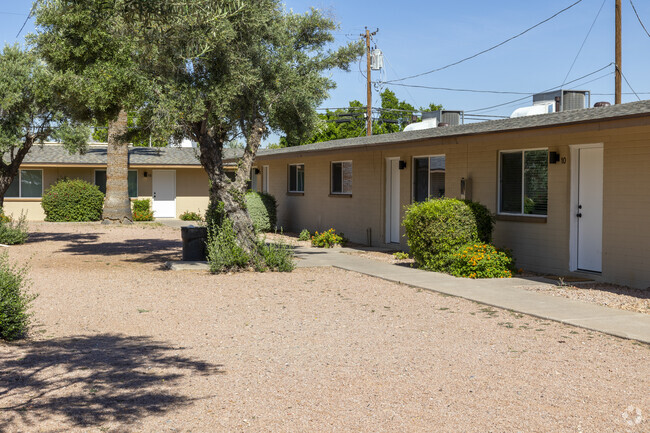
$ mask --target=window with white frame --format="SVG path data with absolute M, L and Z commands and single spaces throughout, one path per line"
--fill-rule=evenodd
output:
M 413 157 L 413 201 L 418 202 L 424 201 L 430 198 L 439 198 L 444 196 L 445 192 L 445 155 L 432 156 Z
M 138 183 L 137 170 L 128 170 L 128 193 L 130 198 L 138 197 Z M 104 194 L 106 194 L 106 185 L 107 177 L 106 170 L 95 170 L 95 183 Z
M 535 150 L 503 151 L 499 153 L 499 213 L 506 214 L 546 216 L 548 203 L 548 149 L 536 149 Z
M 288 190 L 289 192 L 304 193 L 304 164 L 290 164 L 289 167 L 289 173 Z
M 352 194 L 352 161 L 343 161 L 339 162 L 331 162 L 331 194 L 340 194 L 347 195 Z
M 14 179 L 5 193 L 5 198 L 40 198 L 43 194 L 43 174 L 42 170 L 30 170 L 26 169 L 24 170 L 19 170 L 18 175 Z

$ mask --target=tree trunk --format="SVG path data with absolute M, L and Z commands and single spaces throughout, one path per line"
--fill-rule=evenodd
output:
M 4 207 L 4 197 L 7 190 L 18 174 L 21 165 L 25 157 L 34 144 L 34 137 L 28 134 L 22 146 L 18 148 L 13 148 L 8 152 L 10 160 L 8 164 L 6 163 L 0 158 L 0 207 Z
M 210 180 L 210 207 L 216 206 L 218 202 L 223 202 L 225 216 L 232 221 L 237 240 L 237 244 L 250 255 L 257 255 L 256 239 L 252 221 L 246 209 L 245 198 L 246 186 L 255 154 L 259 143 L 251 148 L 249 144 L 240 160 L 235 182 L 231 182 L 225 174 L 222 159 L 223 141 L 203 131 L 199 127 L 196 134 L 199 142 L 201 162 Z
M 130 199 L 128 193 L 128 144 L 126 140 L 127 126 L 127 111 L 121 110 L 116 120 L 109 123 L 108 132 L 107 165 L 106 198 L 105 199 L 102 220 L 102 224 L 132 224 L 133 220 Z

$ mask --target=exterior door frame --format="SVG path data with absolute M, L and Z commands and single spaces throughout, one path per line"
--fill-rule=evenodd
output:
M 161 170 L 154 169 L 152 172 L 152 202 L 153 200 L 152 209 L 155 213 L 155 208 L 156 198 L 154 197 L 155 191 L 156 174 L 161 172 L 172 173 L 173 177 L 173 205 L 174 210 L 172 216 L 158 216 L 154 214 L 154 218 L 176 218 L 177 203 L 176 186 L 176 170 Z
M 400 181 L 400 174 L 399 165 L 400 157 L 386 157 L 385 186 L 386 191 L 385 198 L 386 203 L 385 208 L 385 243 L 400 243 L 399 236 L 401 200 L 400 190 L 401 186 Z M 392 168 L 393 162 L 397 162 L 398 166 L 396 179 L 394 176 Z M 397 241 L 392 237 L 395 223 L 397 226 Z M 395 185 L 397 192 L 397 199 L 395 203 L 393 195 L 393 188 Z M 394 216 L 395 210 L 395 204 L 397 207 L 397 220 L 396 222 Z
M 597 273 L 602 272 L 602 254 L 601 257 L 601 271 L 587 271 L 579 269 L 578 264 L 578 217 L 576 216 L 578 212 L 579 198 L 580 159 L 580 149 L 599 148 L 604 150 L 604 143 L 593 143 L 591 144 L 570 145 L 571 165 L 571 184 L 569 212 L 570 230 L 570 240 L 569 244 L 570 250 L 570 256 L 569 271 L 576 271 L 595 272 Z M 604 167 L 601 167 L 601 181 L 604 181 Z M 602 225 L 601 227 L 601 242 L 602 240 Z M 601 206 L 601 212 L 603 211 Z

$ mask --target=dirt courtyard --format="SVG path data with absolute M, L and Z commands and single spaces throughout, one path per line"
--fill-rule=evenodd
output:
M 32 236 L 26 245 L 7 248 L 12 261 L 30 264 L 31 291 L 40 294 L 34 303 L 34 328 L 30 339 L 12 344 L 0 343 L 0 432 L 511 432 L 650 432 L 650 346 L 336 269 L 298 269 L 291 273 L 212 275 L 202 272 L 176 272 L 163 269 L 164 261 L 180 259 L 180 229 L 150 225 L 116 228 L 92 224 L 30 223 Z

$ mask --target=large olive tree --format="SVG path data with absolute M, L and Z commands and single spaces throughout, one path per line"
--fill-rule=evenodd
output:
M 0 156 L 0 207 L 4 205 L 4 197 L 8 188 L 19 173 L 19 168 L 25 157 L 34 145 L 55 138 L 64 142 L 70 150 L 82 150 L 88 139 L 89 129 L 71 122 L 64 114 L 65 106 L 58 97 L 53 81 L 53 74 L 38 58 L 33 51 L 24 50 L 17 46 L 5 46 L 0 54 Z
M 336 27 L 334 22 L 316 9 L 302 15 L 286 11 L 278 0 L 250 0 L 235 12 L 215 22 L 176 21 L 170 34 L 179 33 L 186 37 L 168 41 L 159 51 L 165 51 L 166 64 L 161 64 L 153 93 L 158 97 L 142 113 L 156 123 L 175 128 L 178 134 L 191 138 L 199 144 L 200 160 L 210 180 L 210 198 L 212 208 L 222 203 L 224 216 L 232 221 L 239 245 L 254 258 L 256 246 L 252 223 L 245 209 L 244 196 L 252 165 L 263 138 L 272 131 L 281 131 L 295 135 L 308 135 L 318 119 L 315 110 L 336 84 L 322 73 L 333 68 L 345 68 L 364 52 L 361 43 L 353 43 L 334 50 L 328 48 L 334 39 L 331 33 Z M 235 180 L 231 181 L 224 172 L 224 147 L 235 139 L 242 139 L 246 145 L 238 159 Z M 223 1 L 200 2 L 203 11 L 219 8 Z M 185 0 L 189 11 L 196 10 L 197 1 Z

